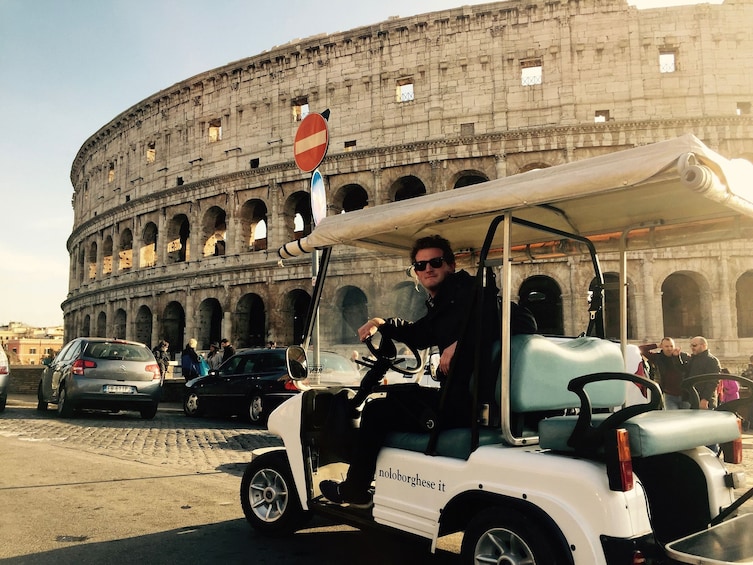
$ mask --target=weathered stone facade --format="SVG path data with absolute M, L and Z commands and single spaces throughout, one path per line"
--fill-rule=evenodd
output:
M 726 157 L 753 157 L 753 2 L 749 0 L 638 11 L 623 0 L 574 0 L 567 2 L 503 2 L 457 8 L 296 41 L 192 77 L 143 100 L 111 120 L 83 144 L 72 165 L 74 227 L 67 244 L 70 254 L 70 293 L 63 304 L 67 340 L 81 334 L 116 335 L 150 343 L 167 336 L 174 352 L 195 335 L 203 348 L 223 335 L 240 345 L 260 345 L 271 339 L 288 344 L 298 334 L 311 289 L 310 259 L 278 263 L 276 248 L 310 229 L 309 178 L 293 162 L 293 141 L 302 113 L 329 109 L 330 147 L 321 169 L 328 187 L 330 214 L 440 191 L 692 133 Z M 740 290 L 753 287 L 753 248 L 740 240 L 724 248 L 708 246 L 630 254 L 630 328 L 634 340 L 661 338 L 670 329 L 701 332 L 710 339 L 712 351 L 734 363 L 753 353 L 753 322 L 744 314 L 753 304 Z M 560 288 L 563 332 L 576 334 L 584 325 L 587 278 L 575 263 L 554 262 L 517 272 L 517 286 L 540 274 Z M 343 249 L 337 253 L 344 284 L 361 288 L 367 296 L 370 275 L 400 276 L 403 268 Z M 677 325 L 664 319 L 661 294 L 701 293 L 697 306 L 677 306 Z M 616 255 L 603 257 L 605 270 L 616 270 Z

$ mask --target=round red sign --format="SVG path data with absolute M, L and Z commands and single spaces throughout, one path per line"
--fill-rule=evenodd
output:
M 327 122 L 321 114 L 315 113 L 310 113 L 302 121 L 296 133 L 294 144 L 294 156 L 296 164 L 303 172 L 310 172 L 317 168 L 323 159 L 327 151 L 329 140 Z

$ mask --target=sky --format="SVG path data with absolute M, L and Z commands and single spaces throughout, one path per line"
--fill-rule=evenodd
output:
M 39 327 L 63 325 L 61 305 L 68 292 L 69 258 L 66 243 L 73 226 L 71 164 L 83 143 L 118 114 L 157 92 L 190 77 L 301 38 L 374 24 L 395 16 L 405 17 L 484 1 L 462 0 L 277 0 L 270 2 L 255 0 L 0 0 L 0 106 L 7 133 L 0 137 L 0 326 L 16 321 Z M 640 8 L 696 3 L 692 0 L 628 0 Z

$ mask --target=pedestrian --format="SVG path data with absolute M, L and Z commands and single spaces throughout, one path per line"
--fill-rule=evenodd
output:
M 197 339 L 191 338 L 184 349 L 181 356 L 181 366 L 182 374 L 186 382 L 199 376 L 200 376 L 200 365 L 201 361 L 196 351 Z
M 689 361 L 690 357 L 687 353 L 681 352 L 680 348 L 676 346 L 674 339 L 670 337 L 664 337 L 660 342 L 658 352 L 656 344 L 640 346 L 641 352 L 648 362 L 651 369 L 651 378 L 659 384 L 662 390 L 666 409 L 676 409 L 687 408 L 688 404 L 682 400 L 682 382 L 685 371 L 684 365 Z
M 222 362 L 226 361 L 235 354 L 235 349 L 227 338 L 223 338 L 220 344 L 222 348 Z
M 166 340 L 160 340 L 152 351 L 157 362 L 162 380 L 166 376 L 170 361 L 170 357 L 168 352 L 169 344 Z
M 718 390 L 719 404 L 723 404 L 740 398 L 740 386 L 738 381 L 731 379 L 721 379 Z M 722 374 L 730 375 L 729 369 L 724 368 L 721 370 Z
M 707 374 L 721 374 L 721 366 L 719 360 L 708 351 L 708 342 L 704 336 L 697 336 L 692 338 L 690 343 L 691 351 L 691 356 L 686 365 L 686 377 L 690 377 Z M 714 379 L 701 383 L 696 386 L 700 400 L 699 408 L 706 410 L 708 409 L 713 410 L 717 407 L 717 389 L 719 381 Z
M 217 342 L 212 342 L 208 353 L 206 359 L 210 370 L 216 370 L 221 364 L 223 360 L 223 355 Z

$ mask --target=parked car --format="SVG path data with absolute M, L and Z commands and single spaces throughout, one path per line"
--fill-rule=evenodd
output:
M 285 348 L 259 349 L 261 348 L 240 350 L 216 370 L 210 370 L 208 375 L 187 381 L 184 399 L 184 413 L 192 417 L 210 413 L 244 416 L 254 423 L 263 423 L 271 411 L 284 401 L 309 387 L 310 383 L 302 383 L 291 380 L 286 367 Z M 332 352 L 321 352 L 321 369 L 316 384 L 342 385 L 353 386 L 359 383 L 360 375 L 355 366 L 345 358 Z
M 162 379 L 158 365 L 150 349 L 144 344 L 124 340 L 90 337 L 82 337 L 70 341 L 44 370 L 38 388 L 38 410 L 46 411 L 49 403 L 57 404 L 57 413 L 62 417 L 70 417 L 74 411 L 81 409 L 135 410 L 140 412 L 141 418 L 150 419 L 155 416 L 162 391 Z
M 9 362 L 4 350 L 0 346 L 0 412 L 4 411 L 6 405 L 9 386 L 10 378 L 10 369 Z

